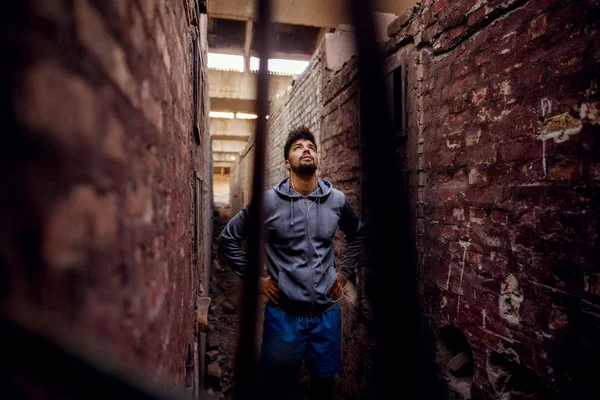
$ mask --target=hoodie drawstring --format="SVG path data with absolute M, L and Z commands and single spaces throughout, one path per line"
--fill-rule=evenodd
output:
M 294 217 L 293 208 L 294 198 L 295 197 L 291 196 L 290 207 L 290 213 L 291 217 L 290 222 L 290 226 L 293 226 L 294 224 Z M 288 186 L 288 192 L 291 194 L 293 194 L 292 190 L 293 190 L 291 186 Z M 291 182 L 291 179 L 292 178 L 287 178 L 290 179 L 289 182 Z
M 294 205 L 295 199 L 300 198 L 295 190 L 289 185 L 289 177 L 288 179 L 288 183 L 287 192 L 289 193 L 290 203 L 290 226 L 294 226 Z M 322 195 L 328 195 L 328 190 L 327 192 L 322 188 L 327 186 L 325 186 L 318 183 L 317 191 L 320 190 L 321 195 L 315 196 L 317 200 L 312 202 L 311 207 L 317 201 L 317 230 L 319 234 L 321 233 L 320 214 L 320 202 Z M 308 213 L 310 207 L 303 211 L 301 205 L 300 207 L 303 212 L 305 211 Z M 277 192 L 278 185 L 274 188 Z
M 321 229 L 319 213 L 320 207 L 320 197 L 321 196 L 317 197 L 317 225 L 318 223 L 317 230 L 319 235 L 321 235 Z

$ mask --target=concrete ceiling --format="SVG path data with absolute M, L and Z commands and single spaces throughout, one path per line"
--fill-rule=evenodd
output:
M 221 139 L 217 140 L 213 139 L 212 142 L 213 152 L 226 153 L 241 153 L 245 148 L 247 144 L 247 140 L 229 140 L 225 139 L 225 140 Z
M 250 72 L 225 71 L 208 69 L 209 95 L 212 98 L 224 98 L 238 100 L 256 100 L 257 80 L 257 74 Z M 284 92 L 290 85 L 292 80 L 292 76 L 276 75 L 270 75 L 269 87 L 270 99 L 278 94 Z M 220 111 L 215 108 L 211 105 L 211 109 L 215 111 Z
M 274 57 L 297 59 L 309 59 L 316 46 L 327 32 L 341 24 L 352 24 L 349 2 L 342 0 L 272 0 L 274 8 L 273 21 L 279 23 L 273 27 L 277 45 Z M 211 51 L 241 55 L 244 55 L 247 69 L 250 56 L 255 55 L 254 26 L 252 21 L 256 19 L 256 2 L 251 0 L 208 0 L 208 8 L 209 22 L 208 33 Z M 257 77 L 256 73 L 210 69 L 208 73 L 210 104 L 211 111 L 255 112 Z M 211 133 L 214 166 L 229 167 L 238 163 L 240 154 L 245 148 L 248 140 L 255 128 L 255 120 L 231 120 L 211 118 Z M 387 23 L 406 9 L 415 4 L 417 0 L 377 0 L 375 10 L 381 13 L 375 22 L 384 25 L 383 34 L 387 38 Z M 292 76 L 271 75 L 269 98 L 273 97 L 289 88 L 292 80 Z
M 245 149 L 248 139 L 255 128 L 255 120 L 231 119 L 226 119 L 210 118 L 210 131 L 212 139 L 213 161 L 215 162 L 215 166 L 228 167 L 235 165 L 239 160 L 240 153 Z M 233 155 L 234 159 L 230 159 Z
M 351 10 L 349 0 L 272 0 L 273 8 L 272 20 L 281 23 L 330 28 L 335 28 L 340 24 L 352 24 Z M 246 20 L 257 20 L 256 2 L 247 0 L 208 0 L 208 16 L 215 18 Z M 398 15 L 418 1 L 414 0 L 375 0 L 374 5 L 374 11 Z
M 248 55 L 254 57 L 258 57 L 255 33 L 256 28 L 252 20 L 237 20 L 209 17 L 207 32 L 209 49 L 213 52 Z M 309 60 L 325 31 L 330 29 L 310 26 L 285 24 L 278 23 L 273 25 L 272 36 L 272 58 L 304 59 Z
M 257 73 L 247 72 L 208 70 L 210 105 L 211 111 L 246 112 L 254 112 L 256 100 Z M 217 160 L 222 162 L 220 166 L 232 164 L 238 161 L 230 160 L 230 156 L 239 154 L 245 148 L 248 139 L 255 130 L 255 121 L 244 119 L 230 119 L 210 118 L 210 131 L 213 142 L 213 157 L 224 154 L 224 158 Z M 292 77 L 272 75 L 270 79 L 270 98 L 284 91 L 290 86 Z
M 236 137 L 243 136 L 246 140 L 255 129 L 255 120 L 233 119 L 226 119 L 210 118 L 210 130 L 211 136 Z
M 237 99 L 218 97 L 214 96 L 210 98 L 210 106 L 211 110 L 218 111 L 238 112 L 251 113 L 256 113 L 256 99 Z
M 213 167 L 232 167 L 239 162 L 240 154 L 239 152 L 213 152 Z

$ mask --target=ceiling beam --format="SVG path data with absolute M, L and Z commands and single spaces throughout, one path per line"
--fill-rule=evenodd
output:
M 257 78 L 257 74 L 252 72 L 225 71 L 210 69 L 208 70 L 209 92 L 209 96 L 212 97 L 247 100 L 256 100 Z M 269 97 L 272 98 L 277 94 L 284 91 L 291 85 L 292 77 L 280 75 L 271 75 L 269 79 Z
M 249 137 L 255 128 L 255 120 L 233 119 L 210 118 L 210 130 L 211 136 L 238 136 Z
M 224 161 L 215 161 L 217 162 L 213 162 L 213 167 L 216 167 L 221 168 L 219 167 L 229 168 L 233 167 L 236 163 L 237 162 L 231 161 L 230 162 Z
M 279 51 L 275 50 L 271 52 L 271 58 L 285 59 L 292 60 L 305 61 L 309 61 L 314 53 L 307 54 L 303 53 L 293 52 Z M 244 56 L 245 52 L 244 48 L 240 47 L 211 47 L 208 52 L 214 53 L 234 55 L 239 55 Z M 249 57 L 259 57 L 257 50 L 249 49 Z M 329 31 L 328 27 L 326 30 Z
M 243 141 L 247 141 L 249 137 L 249 135 L 240 136 L 232 135 L 217 135 L 211 134 L 211 138 L 214 140 L 224 140 Z
M 231 99 L 227 98 L 211 97 L 210 100 L 210 107 L 212 111 L 240 112 L 249 113 L 256 113 L 256 100 L 238 99 Z
M 213 152 L 234 152 L 241 153 L 246 147 L 248 143 L 247 140 L 234 141 L 232 140 L 212 140 L 212 146 Z
M 272 22 L 320 27 L 334 28 L 341 24 L 353 24 L 352 16 L 346 0 L 305 0 L 301 1 L 291 0 L 273 0 Z M 246 0 L 220 0 L 208 2 L 208 15 L 215 18 L 257 20 L 257 8 L 255 2 L 250 2 Z M 416 4 L 417 0 L 378 0 L 373 2 L 373 11 L 401 15 L 406 9 Z
M 213 152 L 213 164 L 216 162 L 231 162 L 236 163 L 238 162 L 240 158 L 240 154 L 236 152 Z M 235 157 L 232 161 L 231 157 Z
M 248 71 L 250 70 L 250 56 L 251 58 L 250 52 L 253 36 L 253 20 L 246 20 L 244 49 L 244 54 L 245 70 Z

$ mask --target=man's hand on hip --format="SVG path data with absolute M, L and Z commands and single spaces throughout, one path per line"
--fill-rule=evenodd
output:
M 336 300 L 340 299 L 343 294 L 343 289 L 345 285 L 346 281 L 343 276 L 338 273 L 337 274 L 337 283 L 331 288 L 329 294 L 328 292 L 328 297 Z
M 260 280 L 261 285 L 260 286 L 260 292 L 276 304 L 278 304 L 279 296 L 279 292 L 277 284 L 269 277 Z

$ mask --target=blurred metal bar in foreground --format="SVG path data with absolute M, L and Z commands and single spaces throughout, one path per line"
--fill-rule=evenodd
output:
M 256 25 L 257 45 L 260 62 L 258 77 L 257 98 L 257 116 L 255 139 L 255 155 L 252 188 L 252 195 L 249 207 L 249 218 L 248 225 L 251 232 L 248 237 L 248 275 L 245 281 L 243 297 L 243 308 L 238 347 L 236 358 L 236 382 L 235 395 L 236 399 L 255 398 L 260 398 L 257 371 L 256 342 L 256 321 L 258 305 L 258 287 L 259 273 L 263 265 L 264 255 L 263 249 L 264 241 L 263 210 L 265 158 L 267 127 L 267 118 L 269 107 L 269 82 L 268 61 L 270 57 L 270 37 L 269 32 L 271 9 L 270 0 L 258 0 L 259 17 Z
M 415 254 L 410 233 L 410 212 L 406 178 L 400 171 L 395 152 L 397 145 L 390 118 L 381 56 L 376 39 L 371 0 L 353 0 L 351 4 L 356 33 L 359 67 L 360 101 L 360 134 L 364 144 L 363 165 L 367 174 L 366 184 L 367 234 L 367 250 L 368 276 L 365 289 L 374 309 L 376 344 L 375 372 L 368 388 L 368 398 L 393 398 L 394 394 L 411 387 L 417 398 L 432 398 L 426 392 L 426 386 L 433 383 L 422 367 L 429 359 L 420 352 L 420 318 L 418 308 Z M 397 319 L 402 319 L 401 330 L 397 329 Z M 390 368 L 395 365 L 402 365 L 400 374 L 400 368 Z
M 2 386 L 1 399 L 78 399 L 101 400 L 123 398 L 130 400 L 183 400 L 189 398 L 184 392 L 179 393 L 148 384 L 139 377 L 125 376 L 124 371 L 114 370 L 114 360 L 100 359 L 99 349 L 86 349 L 79 344 L 67 343 L 69 337 L 65 335 L 59 340 L 50 339 L 31 328 L 37 324 L 39 330 L 39 315 L 35 321 L 25 319 L 21 316 L 9 315 L 2 309 L 0 313 L 0 332 L 2 332 L 0 374 L 0 382 Z

